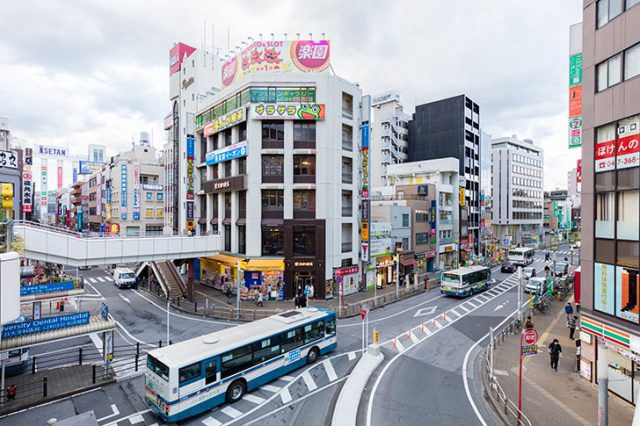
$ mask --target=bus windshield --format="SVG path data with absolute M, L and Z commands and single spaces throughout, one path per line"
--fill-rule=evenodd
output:
M 444 282 L 458 284 L 460 283 L 460 276 L 456 274 L 444 273 L 446 274 L 442 274 L 441 279 Z
M 147 365 L 148 369 L 163 379 L 167 381 L 169 380 L 169 368 L 165 365 L 153 357 L 147 354 Z

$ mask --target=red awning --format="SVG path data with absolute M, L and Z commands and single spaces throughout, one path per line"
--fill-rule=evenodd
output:
M 412 266 L 416 264 L 416 260 L 412 259 L 408 260 L 407 260 L 400 262 L 402 266 Z

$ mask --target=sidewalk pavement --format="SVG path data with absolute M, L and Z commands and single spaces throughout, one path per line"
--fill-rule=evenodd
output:
M 593 425 L 597 423 L 598 389 L 582 378 L 576 370 L 576 351 L 575 342 L 569 339 L 569 330 L 566 325 L 566 316 L 563 309 L 565 302 L 551 301 L 551 308 L 547 314 L 538 314 L 531 319 L 540 337 L 538 342 L 539 354 L 526 356 L 523 361 L 522 411 L 531 421 L 533 425 L 543 425 L 560 424 L 564 426 L 577 425 Z M 494 352 L 494 375 L 509 399 L 517 403 L 518 394 L 519 346 L 520 335 L 516 333 L 497 346 Z M 631 425 L 633 417 L 633 407 L 609 393 L 609 425 Z M 551 369 L 547 348 L 554 338 L 558 339 L 562 348 L 562 355 L 560 359 L 557 372 Z M 579 337 L 579 329 L 574 337 Z

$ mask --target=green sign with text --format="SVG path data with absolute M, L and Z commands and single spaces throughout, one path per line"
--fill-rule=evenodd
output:
M 569 75 L 570 79 L 570 86 L 581 85 L 582 83 L 582 53 L 570 56 L 570 71 Z

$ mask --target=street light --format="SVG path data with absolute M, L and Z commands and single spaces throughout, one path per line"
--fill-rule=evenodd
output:
M 239 320 L 240 318 L 240 310 L 241 276 L 241 262 L 243 261 L 248 263 L 249 259 L 241 259 L 239 258 L 237 262 L 237 279 L 236 288 L 237 292 L 236 299 L 236 319 Z

